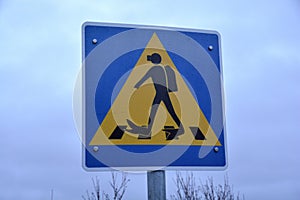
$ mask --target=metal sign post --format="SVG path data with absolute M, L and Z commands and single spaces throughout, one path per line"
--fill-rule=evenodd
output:
M 165 175 L 165 171 L 163 170 L 159 170 L 155 171 L 148 171 L 147 174 L 147 180 L 148 196 L 148 200 L 165 200 L 166 198 L 166 188 Z

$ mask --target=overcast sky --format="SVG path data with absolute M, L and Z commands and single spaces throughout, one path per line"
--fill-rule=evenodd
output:
M 50 199 L 50 190 L 54 189 L 54 200 L 80 199 L 87 189 L 92 189 L 91 177 L 99 176 L 102 181 L 103 189 L 110 191 L 106 183 L 110 180 L 110 172 L 93 173 L 84 171 L 81 166 L 81 144 L 73 121 L 72 104 L 73 87 L 81 64 L 81 24 L 86 21 L 156 25 L 215 30 L 221 33 L 222 58 L 225 86 L 225 101 L 227 128 L 228 159 L 229 165 L 227 171 L 213 172 L 194 172 L 197 177 L 204 179 L 209 175 L 221 182 L 227 173 L 235 191 L 245 194 L 246 199 L 296 200 L 300 198 L 300 158 L 299 154 L 300 128 L 300 25 L 300 0 L 208 1 L 148 1 L 81 0 L 46 0 L 42 1 L 30 0 L 1 0 L 0 5 L 0 134 L 0 199 L 10 200 L 25 199 L 35 200 Z M 129 174 L 131 180 L 125 199 L 146 199 L 146 174 Z M 167 172 L 167 189 L 168 195 L 175 192 L 172 179 L 176 172 Z

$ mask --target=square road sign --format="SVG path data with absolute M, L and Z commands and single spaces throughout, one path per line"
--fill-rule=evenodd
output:
M 111 168 L 131 170 L 151 170 L 163 168 L 172 169 L 223 169 L 227 166 L 226 141 L 223 96 L 223 88 L 220 41 L 220 36 L 216 31 L 151 26 L 97 23 L 87 22 L 82 25 L 83 55 L 83 139 L 83 167 L 88 170 L 98 170 Z

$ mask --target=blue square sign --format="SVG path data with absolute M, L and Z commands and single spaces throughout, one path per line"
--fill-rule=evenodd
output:
M 220 47 L 220 35 L 214 31 L 151 26 L 100 23 L 86 22 L 82 25 L 83 45 L 83 130 L 83 167 L 88 170 L 100 170 L 110 168 L 132 170 L 180 169 L 184 168 L 195 169 L 224 169 L 227 165 L 225 127 L 223 96 L 223 86 Z

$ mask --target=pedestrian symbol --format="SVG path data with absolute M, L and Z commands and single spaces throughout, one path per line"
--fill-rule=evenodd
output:
M 152 103 L 151 108 L 150 114 L 147 127 L 141 127 L 136 125 L 128 119 L 127 122 L 131 129 L 126 129 L 126 131 L 137 134 L 144 137 L 151 138 L 151 131 L 156 113 L 161 102 L 163 102 L 166 108 L 170 115 L 176 123 L 179 129 L 173 129 L 174 134 L 176 131 L 176 137 L 184 132 L 183 126 L 180 126 L 181 124 L 180 120 L 177 115 L 173 107 L 170 97 L 168 93 L 178 90 L 177 89 L 175 77 L 175 74 L 173 70 L 170 66 L 160 66 L 161 60 L 161 56 L 157 53 L 152 54 L 147 56 L 147 60 L 152 62 L 154 64 L 138 83 L 135 86 L 135 88 L 139 88 L 148 78 L 152 79 L 155 90 L 155 96 Z
M 131 71 L 111 106 L 109 110 L 89 144 L 90 145 L 177 145 L 212 146 L 221 146 L 219 140 L 206 117 L 200 107 L 185 79 L 180 73 L 155 32 L 151 38 L 137 62 Z

